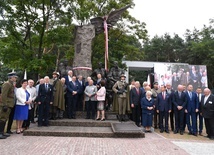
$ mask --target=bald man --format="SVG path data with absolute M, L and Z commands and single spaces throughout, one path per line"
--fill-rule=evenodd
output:
M 174 94 L 173 99 L 174 110 L 175 116 L 175 127 L 174 134 L 178 133 L 179 131 L 181 135 L 183 135 L 184 129 L 184 115 L 187 103 L 187 99 L 186 94 L 183 90 L 184 90 L 182 85 L 178 85 L 177 90 Z
M 204 94 L 201 99 L 201 106 L 202 116 L 204 117 L 206 130 L 207 136 L 209 139 L 214 140 L 214 97 L 211 93 L 210 89 L 206 88 L 204 90 Z

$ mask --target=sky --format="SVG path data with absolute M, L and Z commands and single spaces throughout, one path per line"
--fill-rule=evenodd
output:
M 156 35 L 160 36 L 166 34 L 164 33 L 169 33 L 171 36 L 175 33 L 182 37 L 188 28 L 191 32 L 194 28 L 201 30 L 204 25 L 209 25 L 209 19 L 214 19 L 214 0 L 134 0 L 135 6 L 133 9 L 129 9 L 131 15 L 137 19 L 141 21 L 146 23 L 146 29 L 148 30 L 148 34 L 150 38 L 154 37 Z

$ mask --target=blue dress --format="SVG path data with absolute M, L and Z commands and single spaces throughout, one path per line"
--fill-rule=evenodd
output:
M 150 101 L 145 97 L 141 99 L 142 116 L 142 126 L 145 127 L 151 127 L 152 125 L 153 116 L 154 110 L 148 110 L 147 107 L 151 107 L 154 106 L 154 101 L 152 98 Z
M 14 116 L 14 120 L 21 120 L 19 121 L 23 120 L 27 120 L 28 118 L 28 113 L 29 105 L 27 104 L 25 105 L 16 105 L 15 110 Z M 27 90 L 25 91 L 26 93 L 26 101 L 28 101 L 30 96 L 29 92 Z

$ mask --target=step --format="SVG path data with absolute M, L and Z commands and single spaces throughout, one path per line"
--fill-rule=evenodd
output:
M 133 122 L 127 122 L 125 123 L 113 123 L 111 124 L 112 130 L 114 133 L 116 137 L 120 137 L 120 138 L 124 137 L 129 138 L 143 138 L 145 137 L 145 133 L 144 133 L 142 128 L 137 127 Z
M 117 113 L 112 111 L 105 111 L 105 117 L 109 120 L 117 120 Z M 76 118 L 86 118 L 86 111 L 77 111 L 76 114 Z
M 24 135 L 27 136 L 51 136 L 70 137 L 103 137 L 110 138 L 108 137 L 129 138 L 144 138 L 145 136 L 144 132 L 143 132 L 142 128 L 137 127 L 132 121 L 125 122 L 113 121 L 114 120 L 99 121 L 88 119 L 63 119 L 59 120 L 53 120 L 49 121 L 50 125 L 49 127 L 37 127 L 37 125 L 36 124 L 32 124 L 31 128 L 25 131 L 24 130 Z
M 22 134 L 25 136 L 47 136 L 64 137 L 100 137 L 105 138 L 103 137 L 109 138 L 114 137 L 114 133 L 112 131 L 111 127 L 87 127 L 69 126 L 50 126 L 48 127 L 35 127 L 27 130 Z
M 108 120 L 104 121 L 100 121 L 99 119 L 99 121 L 90 119 L 60 119 L 58 120 L 50 120 L 49 122 L 50 126 L 73 126 L 88 127 L 111 127 L 111 123 L 114 123 L 119 121 Z

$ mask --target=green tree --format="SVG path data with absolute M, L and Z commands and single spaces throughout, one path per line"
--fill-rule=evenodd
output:
M 57 68 L 58 63 L 62 59 L 68 59 L 71 65 L 74 52 L 74 46 L 73 48 L 75 25 L 77 22 L 79 25 L 88 24 L 91 17 L 102 16 L 108 14 L 112 8 L 117 9 L 129 4 L 134 5 L 132 0 L 95 0 L 93 1 L 83 0 L 30 0 L 26 1 L 20 0 L 0 0 L 0 4 L 1 8 L 0 13 L 0 21 L 1 19 L 0 28 L 1 33 L 0 40 L 0 48 L 1 52 L 0 56 L 2 63 L 10 68 L 25 70 L 25 69 L 33 75 L 36 80 L 38 74 L 43 75 L 47 75 Z M 140 51 L 134 47 L 136 42 L 140 46 L 136 39 L 146 39 L 147 35 L 147 32 L 145 28 L 145 23 L 139 21 L 134 18 L 126 10 L 121 19 L 126 20 L 126 22 L 121 21 L 116 25 L 116 29 L 111 31 L 115 33 L 112 38 L 123 31 L 122 36 L 127 37 L 126 42 L 130 44 L 125 46 L 130 46 L 126 51 L 126 56 L 129 57 L 127 51 L 132 52 Z M 95 39 L 99 45 L 105 39 L 99 34 Z M 104 55 L 104 50 L 98 48 L 92 50 Z M 110 50 L 110 55 L 114 55 L 113 50 Z M 131 37 L 135 40 L 133 44 L 131 41 Z M 116 46 L 111 47 L 118 51 Z M 119 50 L 123 51 L 124 47 Z M 119 55 L 123 55 L 121 51 Z M 122 43 L 119 43 L 118 46 Z

